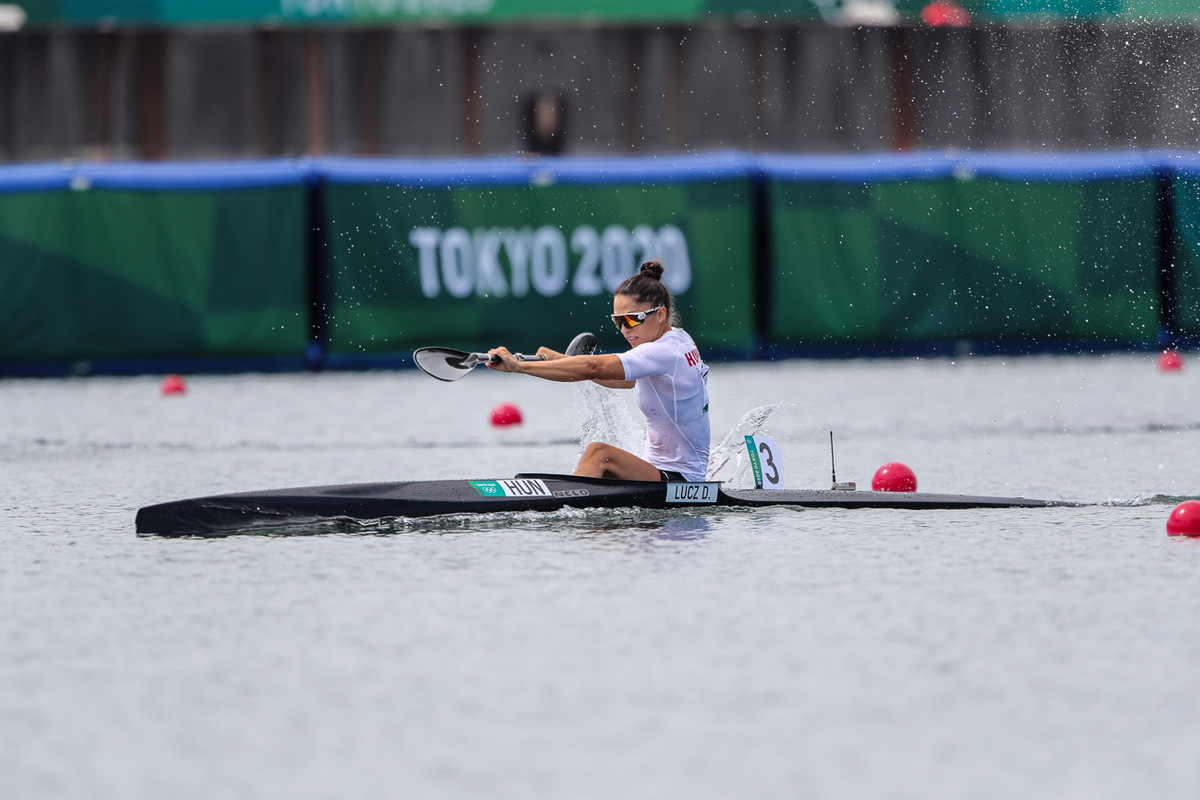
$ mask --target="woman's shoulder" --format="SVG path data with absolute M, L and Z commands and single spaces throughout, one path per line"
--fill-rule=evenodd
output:
M 685 348 L 690 350 L 696 348 L 696 344 L 690 335 L 683 328 L 675 327 L 664 333 L 660 340 L 670 337 L 669 341 L 677 346 Z
M 690 336 L 681 328 L 671 328 L 655 340 L 643 343 L 626 352 L 628 354 L 636 354 L 641 357 L 648 358 L 654 357 L 665 358 L 671 356 L 679 356 L 697 349 L 696 345 Z

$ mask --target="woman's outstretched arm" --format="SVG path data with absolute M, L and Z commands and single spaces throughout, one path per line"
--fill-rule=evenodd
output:
M 625 380 L 624 366 L 615 354 L 564 356 L 554 357 L 539 350 L 539 354 L 548 356 L 546 361 L 517 361 L 505 347 L 493 348 L 489 353 L 499 357 L 500 361 L 487 364 L 490 369 L 506 372 L 520 373 L 558 382 L 575 382 L 591 380 L 611 388 L 632 388 L 636 382 Z

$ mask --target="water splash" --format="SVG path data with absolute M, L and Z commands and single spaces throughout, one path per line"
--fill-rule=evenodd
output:
M 645 427 L 643 419 L 634 412 L 626 397 L 630 393 L 610 390 L 589 382 L 576 383 L 588 414 L 582 423 L 579 436 L 581 448 L 594 441 L 601 441 L 638 455 L 644 451 Z
M 588 382 L 582 382 L 577 385 L 587 413 L 580 430 L 581 449 L 594 441 L 602 441 L 639 455 L 645 448 L 645 426 L 643 418 L 637 414 L 622 392 L 612 391 Z M 744 455 L 744 436 L 760 434 L 771 415 L 785 403 L 780 402 L 757 407 L 745 413 L 719 444 L 711 449 L 707 472 L 708 479 L 737 483 L 750 465 Z
M 749 466 L 748 460 L 742 455 L 745 451 L 744 436 L 755 435 L 761 432 L 767 420 L 784 403 L 775 403 L 757 407 L 745 413 L 717 446 L 711 449 L 707 472 L 708 480 L 724 480 L 730 483 L 740 480 L 742 474 Z

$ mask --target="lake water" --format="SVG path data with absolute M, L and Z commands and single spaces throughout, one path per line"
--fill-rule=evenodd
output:
M 720 364 L 711 373 L 715 439 L 753 407 L 782 401 L 763 429 L 785 448 L 788 485 L 828 487 L 828 431 L 837 433 L 837 477 L 867 487 L 877 466 L 898 459 L 916 470 L 921 490 L 1074 499 L 1088 507 L 930 512 L 819 510 L 591 511 L 401 523 L 350 533 L 173 540 L 133 533 L 139 505 L 205 494 L 295 485 L 570 471 L 595 401 L 575 387 L 483 372 L 446 385 L 411 372 L 193 377 L 186 397 L 160 398 L 159 377 L 0 381 L 0 794 L 7 798 L 601 798 L 1197 798 L 1200 785 L 1200 541 L 1166 536 L 1165 522 L 1173 505 L 1200 492 L 1200 363 L 1178 374 L 1159 374 L 1150 355 Z M 526 423 L 506 431 L 489 428 L 489 408 L 504 400 L 520 406 Z M 624 398 L 605 407 L 614 435 L 629 436 Z

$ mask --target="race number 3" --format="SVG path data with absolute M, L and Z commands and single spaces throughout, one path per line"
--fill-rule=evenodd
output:
M 777 490 L 785 487 L 781 450 L 774 440 L 768 437 L 745 435 L 745 440 L 755 480 L 755 487 L 759 489 Z

